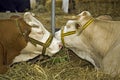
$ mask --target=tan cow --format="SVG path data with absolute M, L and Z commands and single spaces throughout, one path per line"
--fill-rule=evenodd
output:
M 76 20 L 69 20 L 66 24 L 60 31 L 56 32 L 56 38 L 57 38 L 62 41 L 62 42 L 67 48 L 71 49 L 74 53 L 80 57 L 80 58 L 85 59 L 93 64 L 97 70 L 98 69 L 103 70 L 104 72 L 112 75 L 113 76 L 118 75 L 120 72 L 120 21 L 117 21 L 105 20 L 93 18 L 91 14 L 87 11 L 84 11 L 78 15 L 77 16 Z

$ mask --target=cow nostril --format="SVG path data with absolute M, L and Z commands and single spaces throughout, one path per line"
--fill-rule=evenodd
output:
M 61 44 L 59 44 L 59 48 L 62 48 L 63 45 Z

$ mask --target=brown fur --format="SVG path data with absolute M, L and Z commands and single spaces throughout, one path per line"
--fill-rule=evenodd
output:
M 30 34 L 31 28 L 31 27 L 25 23 L 23 19 L 21 18 L 14 18 L 13 16 L 13 19 L 0 20 L 0 34 L 1 32 L 0 37 L 0 74 L 3 73 L 5 73 L 7 71 L 8 67 L 12 62 L 15 57 L 20 54 L 20 52 L 27 44 L 27 40 L 25 39 L 28 39 L 21 34 L 26 31 L 27 31 L 26 36 L 28 36 L 29 32 Z M 17 19 L 17 23 L 16 21 Z

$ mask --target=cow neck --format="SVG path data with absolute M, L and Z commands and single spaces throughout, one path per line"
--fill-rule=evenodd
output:
M 62 27 L 61 32 L 61 40 L 64 46 L 65 46 L 64 37 L 67 36 L 71 35 L 76 33 L 76 31 L 71 31 L 64 33 L 64 27 Z M 84 29 L 86 29 L 94 20 L 94 18 L 92 18 L 82 26 L 78 35 L 80 35 Z
M 42 55 L 46 55 L 45 54 L 47 47 L 49 47 L 53 39 L 53 37 L 51 33 L 50 35 L 46 42 L 44 43 L 37 40 L 33 38 L 29 37 L 28 38 L 29 41 L 35 46 L 38 44 L 42 46 L 43 46 L 42 53 Z
M 27 37 L 27 33 L 22 31 L 22 29 L 20 25 L 19 19 L 15 19 L 16 24 L 18 28 L 20 31 L 20 32 L 24 38 L 26 42 L 28 41 Z

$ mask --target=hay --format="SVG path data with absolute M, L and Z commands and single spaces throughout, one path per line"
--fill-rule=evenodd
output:
M 114 77 L 114 78 L 109 75 L 105 74 L 104 73 L 100 71 L 96 71 L 90 63 L 83 60 L 82 60 L 75 55 L 70 51 L 66 49 L 65 50 L 61 50 L 58 54 L 53 57 L 50 58 L 44 61 L 39 61 L 34 64 L 31 64 L 31 62 L 23 62 L 13 65 L 6 74 L 2 75 L 0 75 L 0 80 L 119 80 L 120 78 L 119 76 Z

